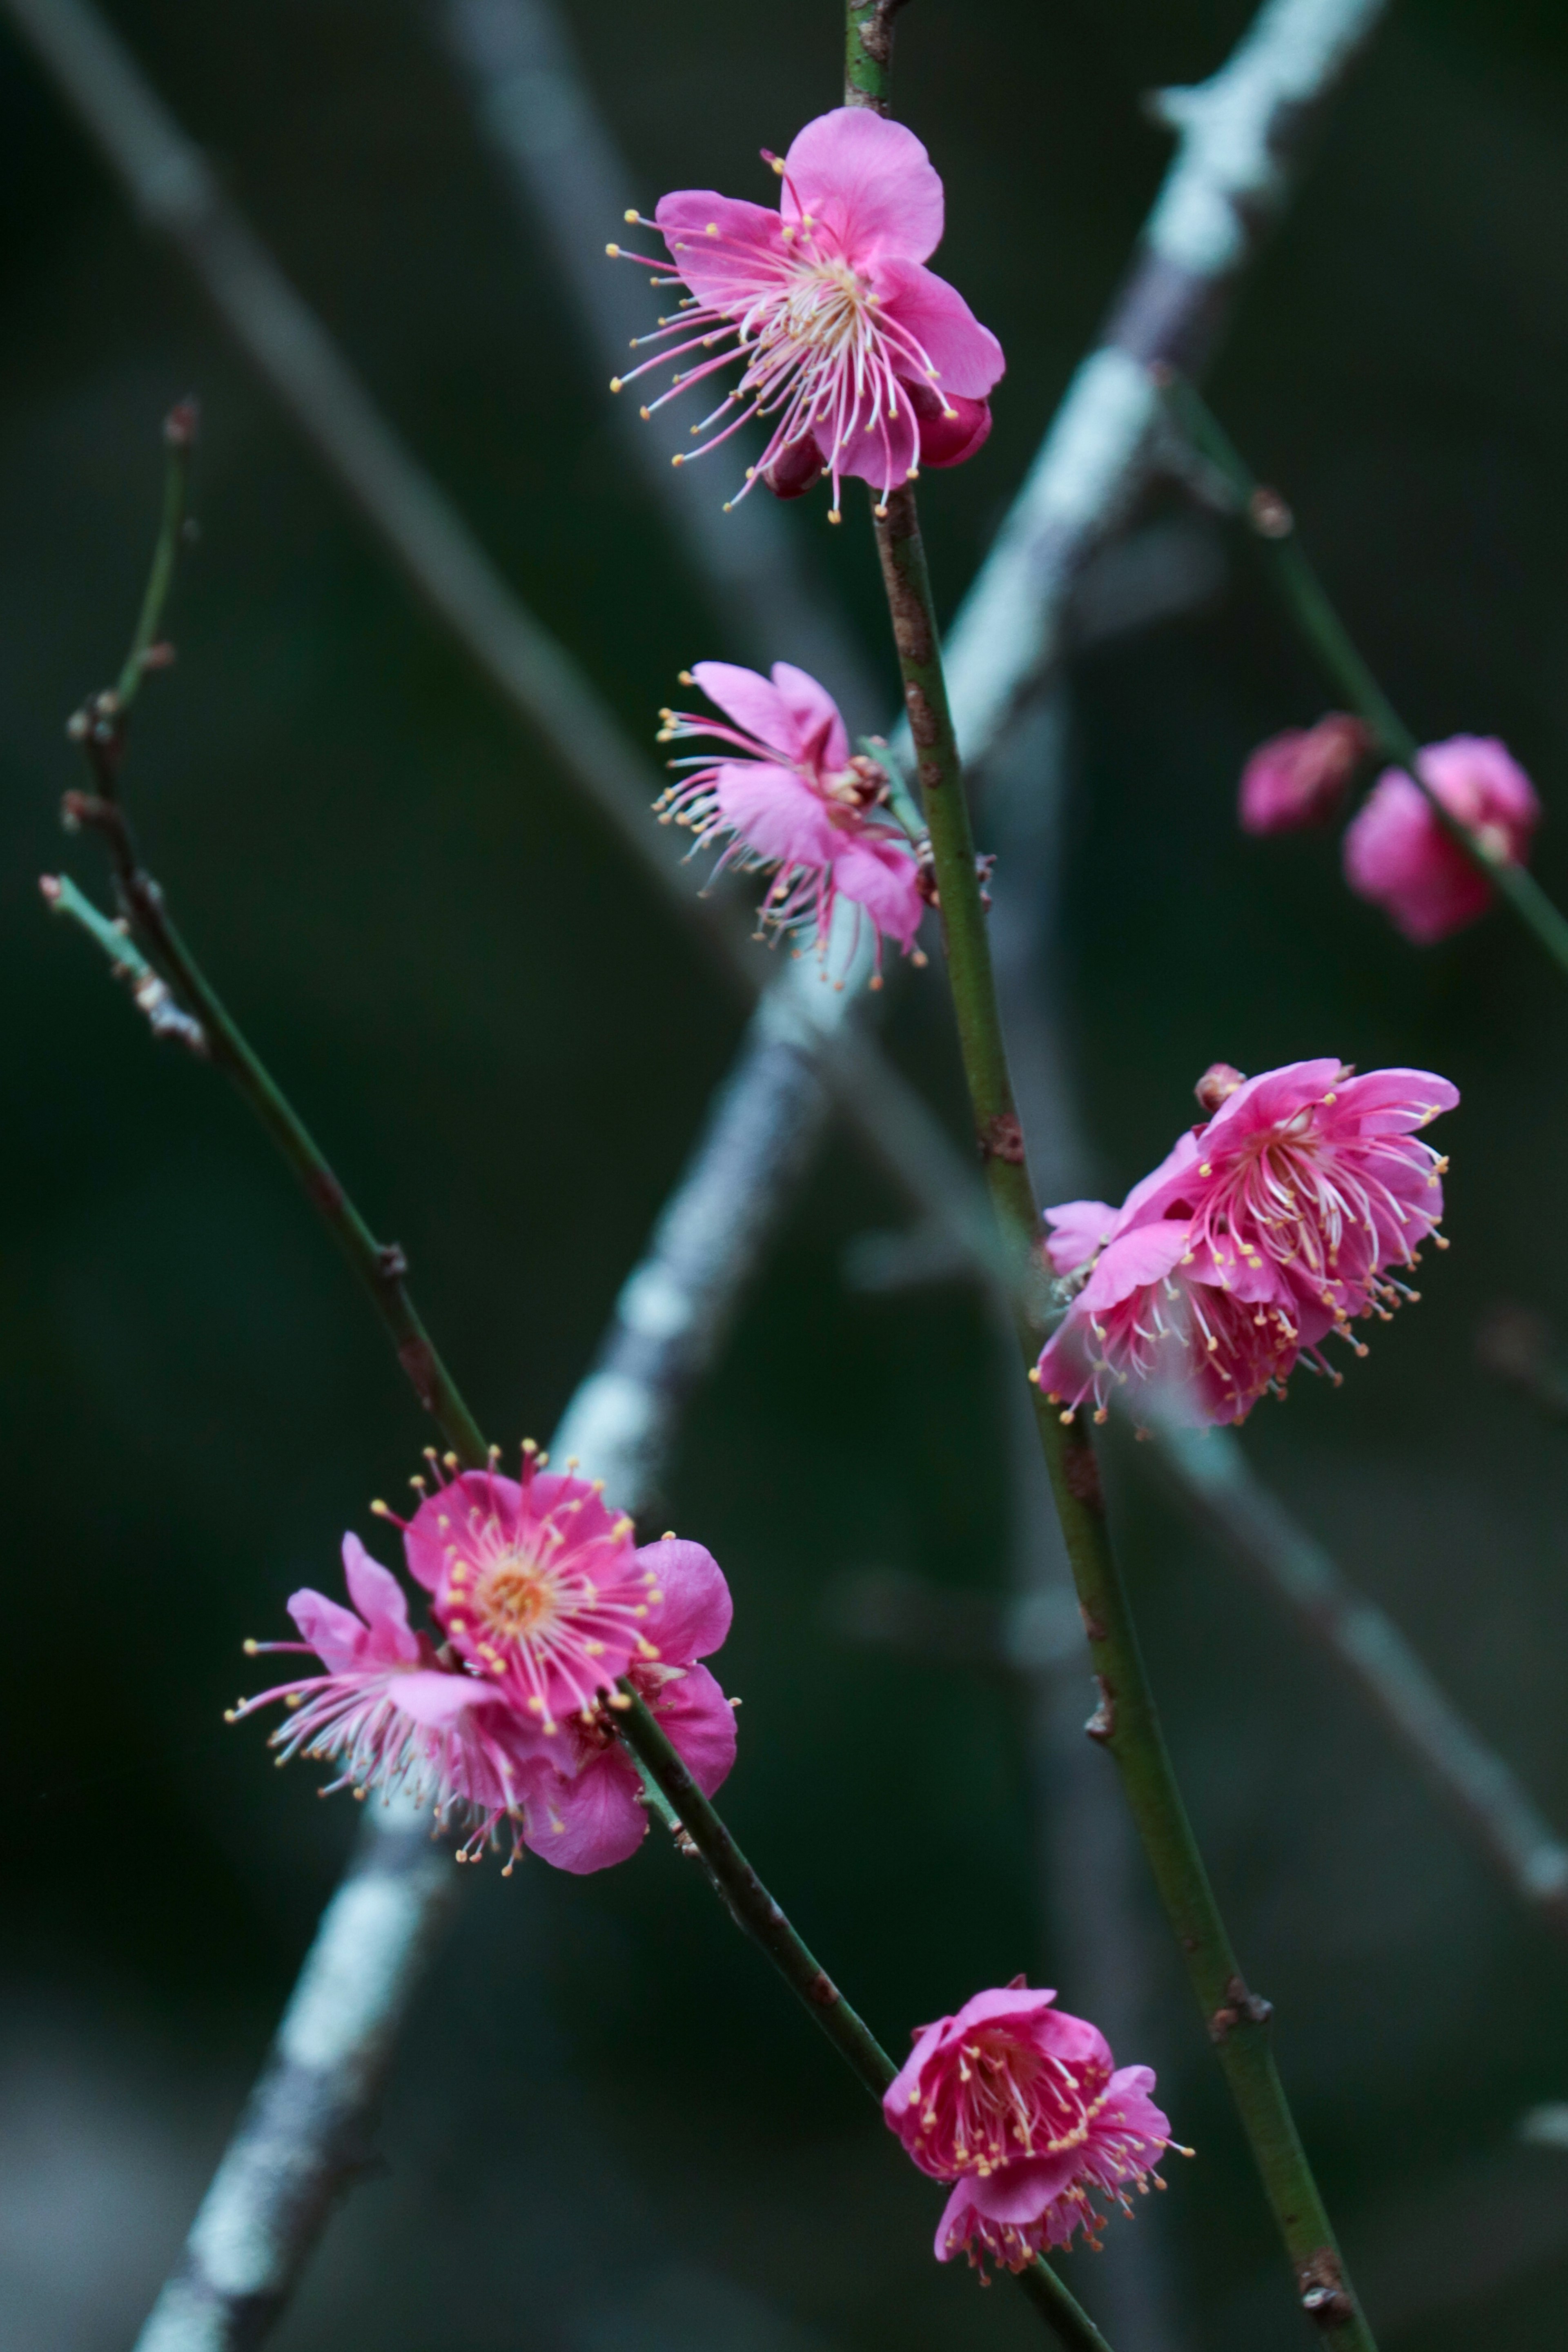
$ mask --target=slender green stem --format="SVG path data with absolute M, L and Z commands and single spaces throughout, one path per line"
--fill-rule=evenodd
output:
M 1524 866 L 1514 862 L 1482 831 L 1468 827 L 1443 804 L 1420 772 L 1420 747 L 1359 651 L 1299 541 L 1290 509 L 1276 492 L 1258 482 L 1216 418 L 1189 383 L 1177 378 L 1168 389 L 1173 410 L 1196 450 L 1221 475 L 1247 523 L 1275 589 L 1331 685 L 1371 730 L 1381 751 L 1410 777 L 1426 797 L 1441 824 L 1563 972 L 1568 975 L 1568 921 Z
M 164 428 L 168 455 L 162 524 L 132 644 L 115 689 L 90 701 L 72 724 L 94 776 L 95 790 L 65 795 L 64 821 L 100 832 L 110 855 L 122 914 L 155 970 L 146 970 L 126 934 L 102 919 L 66 879 L 46 883 L 46 895 L 58 910 L 74 917 L 130 974 L 138 999 L 156 1027 L 177 1030 L 182 1018 L 195 1029 L 179 1033 L 225 1069 L 268 1131 L 350 1264 L 391 1338 L 402 1368 L 453 1452 L 468 1465 L 481 1465 L 487 1458 L 485 1440 L 407 1295 L 405 1261 L 399 1246 L 379 1243 L 313 1138 L 218 997 L 166 912 L 162 888 L 143 867 L 117 790 L 127 719 L 163 615 L 184 534 L 189 457 L 195 432 L 195 411 L 184 406 L 173 412 Z M 154 992 L 160 982 L 173 996 L 173 1005 Z
M 149 666 L 146 656 L 157 642 L 185 530 L 190 466 L 196 434 L 197 414 L 195 402 L 184 402 L 168 413 L 163 428 L 167 458 L 162 520 L 142 606 L 132 644 L 113 693 L 121 725 L 135 700 Z
M 1102 1697 L 1090 1732 L 1110 1748 L 1159 1890 L 1289 2255 L 1300 2301 L 1335 2352 L 1373 2352 L 1373 2339 L 1355 2302 L 1268 2043 L 1268 2007 L 1247 1990 L 1193 1834 L 1156 1712 L 1105 1517 L 1096 1455 L 1088 1431 L 1037 1396 L 1037 1419 Z M 935 863 L 941 919 L 976 1136 L 998 1222 L 1017 1275 L 1013 1307 L 1024 1360 L 1032 1367 L 1048 1333 L 1037 1207 L 1011 1087 L 970 824 L 913 492 L 906 486 L 878 510 L 876 530 Z
M 651 1711 L 628 1682 L 623 1682 L 616 1703 L 618 1728 L 636 1763 L 700 1857 L 717 1890 L 739 1926 L 759 1945 L 808 2013 L 879 2104 L 898 2073 L 896 2064 L 829 1977 L 761 1880 Z M 1070 2352 L 1110 2352 L 1104 2338 L 1050 2267 L 1038 2258 L 1020 2276 L 1020 2283 Z
M 887 113 L 890 84 L 894 18 L 907 0 L 847 0 L 846 21 L 845 103 Z

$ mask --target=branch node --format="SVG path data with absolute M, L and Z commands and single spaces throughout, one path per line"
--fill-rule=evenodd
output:
M 1207 2028 L 1210 2040 L 1216 2045 L 1222 2043 L 1236 2028 L 1244 2023 L 1261 2027 L 1268 2024 L 1273 2013 L 1272 2003 L 1249 1990 L 1241 1975 L 1232 1974 L 1226 1986 L 1224 2000 L 1209 2019 Z
M 379 1245 L 376 1252 L 377 1271 L 382 1279 L 391 1285 L 400 1284 L 406 1278 L 409 1269 L 405 1254 L 399 1244 L 395 1242 Z
M 1108 1743 L 1114 1738 L 1116 1725 L 1115 1695 L 1106 1676 L 1097 1675 L 1095 1678 L 1100 1695 L 1099 1705 L 1084 1726 L 1086 1736 L 1098 1742 Z
M 1343 2274 L 1340 2258 L 1332 2247 L 1325 2246 L 1313 2252 L 1297 2271 L 1300 2306 L 1316 2326 L 1325 2330 L 1352 2321 L 1355 2316 L 1355 2306 L 1343 2284 Z

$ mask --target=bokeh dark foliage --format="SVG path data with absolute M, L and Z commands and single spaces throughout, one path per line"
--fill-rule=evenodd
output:
M 197 473 L 203 533 L 174 614 L 181 657 L 135 721 L 129 791 L 185 928 L 381 1227 L 408 1249 L 418 1295 L 498 1435 L 542 1436 L 587 1357 L 738 1034 L 691 944 L 414 608 L 262 394 L 237 364 L 177 265 L 148 247 L 29 66 L 0 49 L 5 998 L 5 1423 L 15 1442 L 3 1730 L 9 1795 L 1 1964 L 22 2106 L 53 2099 L 59 2137 L 3 2139 L 3 2157 L 75 2187 L 51 2201 L 53 2237 L 0 2222 L 0 2313 L 19 2346 L 121 2342 L 171 2252 L 205 2156 L 216 2147 L 353 1828 L 249 1735 L 224 1733 L 245 1633 L 279 1631 L 284 1600 L 424 1442 L 413 1408 L 324 1242 L 220 1084 L 163 1051 L 33 895 L 75 780 L 61 721 L 112 670 L 131 623 L 156 506 L 156 423 L 192 387 L 207 425 Z M 1449 1259 L 1339 1396 L 1308 1387 L 1248 1434 L 1258 1456 L 1567 1818 L 1560 1440 L 1490 1391 L 1472 1368 L 1476 1314 L 1498 1294 L 1568 1314 L 1552 1206 L 1567 1144 L 1557 984 L 1526 944 L 1494 924 L 1417 956 L 1351 902 L 1331 845 L 1244 842 L 1231 820 L 1234 777 L 1260 734 L 1312 717 L 1319 695 L 1239 558 L 1214 611 L 1079 667 L 1068 951 L 1080 1076 L 1109 1189 L 1139 1174 L 1187 1117 L 1206 1062 L 1433 1063 L 1458 1081 Z M 297 2352 L 342 2335 L 391 2348 L 1021 2342 L 1031 2322 L 937 2276 L 914 2178 L 699 1887 L 664 1851 L 568 1885 L 485 1874 L 423 2010 L 392 2105 L 389 2178 L 358 2195 L 282 2335 Z M 1256 284 L 1220 370 L 1216 402 L 1260 469 L 1285 485 L 1322 568 L 1420 733 L 1502 732 L 1553 806 L 1568 751 L 1560 550 L 1568 39 L 1559 10 L 1427 1 L 1381 37 Z M 994 1589 L 1006 1575 L 995 1374 L 982 1317 L 961 1290 L 868 1304 L 846 1295 L 844 1242 L 894 1213 L 842 1144 L 822 1164 L 669 1481 L 669 1514 L 724 1559 L 740 1608 L 727 1675 L 746 1698 L 731 1811 L 808 1931 L 896 2047 L 906 2027 L 1018 1967 L 1043 1969 L 1018 1727 L 997 1686 L 865 1659 L 822 1632 L 831 1580 L 868 1561 Z M 1566 2269 L 1547 2229 L 1445 2309 L 1425 2306 L 1412 2214 L 1510 2181 L 1506 2136 L 1568 2071 L 1562 1959 L 1494 1891 L 1356 1707 L 1171 1517 L 1128 1451 L 1115 1463 L 1149 1643 L 1211 1858 L 1390 2342 L 1446 2352 L 1481 2328 L 1521 2348 L 1559 2343 Z M 417 7 L 125 6 L 115 21 L 519 588 L 571 643 L 639 733 L 697 654 L 731 652 L 629 474 L 547 257 L 521 238 Z M 945 268 L 1011 359 L 984 457 L 927 486 L 935 566 L 952 604 L 1091 331 L 1166 152 L 1139 92 L 1209 69 L 1245 9 L 1082 5 L 970 12 L 923 0 L 901 20 L 900 109 L 928 139 L 950 184 Z M 692 181 L 763 194 L 756 150 L 835 99 L 837 11 L 574 12 L 644 203 Z M 1283 2297 L 1257 2289 L 1268 2237 L 1173 1970 L 1161 2046 L 1173 2109 L 1201 2163 L 1181 2169 L 1173 2230 L 1194 2344 L 1291 2342 Z M 892 693 L 868 537 L 791 518 L 851 602 Z M 906 992 L 897 1049 L 939 1099 L 956 1097 L 934 976 Z M 130 2159 L 168 2186 L 150 2206 L 80 2152 L 128 2116 Z M 1539 866 L 1568 896 L 1568 849 L 1548 824 Z

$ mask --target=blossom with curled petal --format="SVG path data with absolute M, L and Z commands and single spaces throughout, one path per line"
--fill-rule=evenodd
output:
M 731 864 L 775 873 L 759 914 L 764 930 L 815 929 L 820 952 L 826 954 L 837 899 L 847 898 L 871 921 L 879 945 L 887 937 L 912 954 L 925 904 L 917 856 L 903 828 L 886 814 L 888 778 L 885 770 L 866 754 L 851 755 L 845 723 L 826 688 L 786 662 L 773 665 L 771 679 L 736 665 L 702 661 L 687 676 L 727 715 L 725 719 L 665 710 L 660 741 L 713 738 L 730 755 L 687 758 L 671 764 L 689 771 L 657 803 L 661 820 L 692 829 L 696 847 L 728 841 L 714 872 Z
M 778 210 L 696 189 L 665 195 L 647 226 L 662 236 L 670 258 L 639 256 L 666 285 L 688 289 L 677 310 L 644 341 L 659 348 L 611 387 L 616 390 L 669 361 L 690 361 L 653 406 L 741 362 L 741 382 L 693 431 L 705 450 L 719 446 L 752 416 L 766 421 L 770 437 L 744 488 L 762 476 L 783 496 L 797 495 L 826 472 L 837 520 L 843 476 L 864 478 L 886 499 L 924 464 L 952 465 L 975 453 L 989 431 L 988 394 L 1005 370 L 1001 347 L 953 288 L 923 266 L 943 235 L 944 190 L 922 144 L 906 127 L 863 108 L 839 108 L 805 125 L 783 160 L 764 155 L 783 180 Z
M 961 2252 L 1018 2271 L 1051 2245 L 1068 2245 L 1079 2227 L 1095 2242 L 1105 2219 L 1092 2201 L 1094 2191 L 1128 2210 L 1128 2188 L 1142 2189 L 1172 2141 L 1167 2119 L 1150 2096 L 1156 2078 L 1147 2067 L 1117 2068 L 1104 2036 L 1090 2022 L 1058 2010 L 1051 1990 L 1030 1990 L 1020 1977 L 1005 1988 L 978 1993 L 957 2012 L 919 2031 L 910 2057 L 883 2098 L 884 2117 L 921 2170 L 954 2186 L 938 2227 L 934 2252 L 944 2263 Z
M 429 1637 L 410 1628 L 405 1597 L 396 1580 L 350 1534 L 343 1538 L 342 1561 L 352 1610 L 307 1587 L 290 1596 L 288 1606 L 302 1639 L 297 1643 L 247 1643 L 247 1654 L 314 1653 L 327 1671 L 293 1678 L 239 1703 L 226 1719 L 239 1721 L 261 1706 L 281 1699 L 291 1712 L 270 1739 L 281 1763 L 301 1754 L 342 1767 L 322 1794 L 351 1786 L 356 1794 L 402 1795 L 445 1826 L 458 1825 L 468 1832 L 458 1858 L 477 1857 L 507 1814 L 520 1825 L 524 1785 L 538 1770 L 543 1744 L 535 1726 L 519 1717 L 501 1692 L 442 1663 Z
M 1344 873 L 1352 890 L 1383 908 L 1398 929 L 1417 944 L 1432 944 L 1476 920 L 1492 903 L 1492 885 L 1445 829 L 1425 795 L 1404 771 L 1390 768 L 1380 779 L 1347 829 L 1343 845 Z M 1422 748 L 1419 772 L 1442 805 L 1498 856 L 1510 864 L 1525 864 L 1542 808 L 1531 781 L 1499 740 L 1460 735 Z
M 1047 1256 L 1070 1295 L 1065 1317 L 1042 1352 L 1034 1376 L 1068 1418 L 1091 1399 L 1101 1419 L 1118 1390 L 1194 1423 L 1240 1421 L 1265 1392 L 1281 1392 L 1299 1358 L 1338 1381 L 1320 1351 L 1331 1332 L 1366 1353 L 1352 1325 L 1369 1315 L 1384 1320 L 1413 1293 L 1401 1278 L 1429 1238 L 1440 1248 L 1445 1161 L 1417 1133 L 1458 1099 L 1456 1088 L 1433 1073 L 1402 1068 L 1356 1075 L 1335 1058 L 1289 1065 L 1249 1080 L 1218 1064 L 1200 1082 L 1200 1097 L 1214 1109 L 1121 1204 L 1081 1200 L 1047 1211 Z

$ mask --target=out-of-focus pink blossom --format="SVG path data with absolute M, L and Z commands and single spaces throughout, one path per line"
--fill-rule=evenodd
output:
M 720 1648 L 729 1633 L 731 1607 L 727 1583 L 713 1557 L 700 1544 L 669 1537 L 647 1549 L 659 1555 L 659 1587 L 664 1597 L 657 1616 L 659 1658 L 632 1662 L 626 1673 L 706 1794 L 713 1794 L 735 1761 L 736 1730 L 733 1709 L 701 1658 Z M 611 1711 L 600 1707 L 587 1723 L 575 1717 L 563 1727 L 560 1760 L 528 1777 L 522 1790 L 523 1843 L 553 1865 L 579 1874 L 609 1866 L 633 1853 L 647 1829 L 639 1775 L 614 1732 Z
M 1256 835 L 1301 828 L 1324 822 L 1337 810 L 1357 766 L 1373 746 L 1371 730 L 1351 714 L 1330 713 L 1310 729 L 1287 730 L 1262 743 L 1250 756 L 1244 768 L 1239 793 L 1239 818 L 1243 829 Z
M 1438 1236 L 1445 1161 L 1416 1132 L 1458 1100 L 1457 1089 L 1433 1073 L 1402 1068 L 1358 1076 L 1335 1059 L 1294 1064 L 1249 1080 L 1221 1064 L 1200 1082 L 1218 1102 L 1210 1119 L 1181 1138 L 1166 1160 L 1114 1210 L 1101 1202 L 1074 1202 L 1048 1211 L 1047 1256 L 1071 1295 L 1065 1317 L 1040 1356 L 1036 1377 L 1067 1418 L 1092 1398 L 1100 1418 L 1119 1389 L 1187 1421 L 1240 1421 L 1267 1391 L 1281 1391 L 1300 1356 L 1328 1372 L 1319 1344 L 1333 1330 L 1364 1354 L 1351 1325 L 1369 1314 L 1384 1320 L 1410 1292 L 1394 1269 L 1413 1266 L 1422 1243 Z
M 501 1690 L 514 1707 L 551 1737 L 569 1713 L 588 1714 L 635 1657 L 654 1661 L 659 1654 L 647 1629 L 660 1599 L 655 1547 L 636 1548 L 631 1519 L 607 1510 L 598 1486 L 574 1475 L 545 1470 L 535 1449 L 523 1448 L 521 1483 L 490 1469 L 460 1471 L 423 1496 L 413 1518 L 403 1527 L 408 1570 L 431 1595 L 431 1611 L 458 1655 Z
M 694 430 L 711 449 L 754 415 L 769 420 L 769 441 L 746 486 L 761 475 L 783 496 L 797 495 L 824 473 L 831 475 L 836 516 L 844 475 L 868 479 L 886 499 L 924 463 L 956 464 L 979 448 L 990 426 L 986 397 L 1005 370 L 1001 348 L 953 288 L 922 266 L 942 237 L 943 186 L 921 142 L 907 129 L 868 110 L 841 108 L 805 125 L 783 160 L 765 156 L 783 179 L 779 211 L 699 189 L 665 195 L 648 226 L 663 236 L 670 259 L 640 256 L 668 285 L 689 289 L 675 313 L 643 341 L 663 347 L 614 385 L 616 389 L 668 361 L 691 358 L 654 407 L 741 360 L 741 382 Z
M 458 1825 L 469 1832 L 459 1855 L 479 1854 L 505 1814 L 519 1816 L 524 1787 L 540 1767 L 543 1741 L 534 1726 L 518 1715 L 500 1691 L 441 1664 L 428 1637 L 412 1631 L 402 1588 L 351 1533 L 343 1538 L 342 1558 L 352 1610 L 307 1587 L 294 1593 L 287 1605 L 303 1639 L 298 1643 L 247 1643 L 247 1654 L 315 1653 L 328 1672 L 292 1679 L 241 1702 L 226 1718 L 236 1722 L 276 1699 L 290 1706 L 290 1716 L 270 1738 L 281 1762 L 300 1754 L 337 1762 L 342 1768 L 322 1794 L 350 1786 L 362 1797 L 374 1790 L 404 1796 L 445 1826 Z
M 1492 902 L 1492 886 L 1451 837 L 1411 777 L 1393 768 L 1384 772 L 1347 829 L 1343 845 L 1344 871 L 1352 890 L 1381 908 L 1405 936 L 1418 944 L 1431 944 L 1477 919 Z M 1542 807 L 1531 781 L 1500 740 L 1461 735 L 1425 747 L 1419 754 L 1420 774 L 1448 813 L 1478 836 L 1481 845 L 1509 864 L 1525 864 Z
M 980 1993 L 958 2012 L 920 2031 L 910 2058 L 884 2096 L 884 2116 L 916 2164 L 932 2177 L 955 2183 L 938 2228 L 935 2252 L 944 2262 L 963 2252 L 976 2263 L 983 2254 L 1015 2271 L 1051 2245 L 1067 2245 L 1080 2226 L 1092 2242 L 1105 2221 L 1090 2198 L 1094 2190 L 1128 2210 L 1127 2187 L 1141 2189 L 1172 2143 L 1167 2118 L 1151 2101 L 1154 2074 L 1144 2066 L 1116 2070 L 1109 2045 L 1093 2024 L 1057 2010 L 1054 1992 L 1029 1990 L 1020 1977 L 1006 1988 Z
M 710 752 L 671 763 L 690 771 L 660 797 L 659 820 L 691 828 L 697 847 L 729 840 L 714 873 L 733 863 L 748 870 L 773 869 L 776 876 L 762 904 L 761 922 L 777 933 L 812 926 L 826 956 L 837 898 L 847 898 L 870 919 L 877 934 L 912 952 L 924 906 L 915 854 L 903 829 L 885 813 L 889 780 L 884 770 L 866 754 L 851 755 L 845 722 L 828 692 L 807 674 L 784 663 L 774 664 L 771 679 L 732 664 L 702 661 L 688 675 L 733 722 L 665 710 L 660 741 L 711 737 L 741 756 L 714 759 Z

